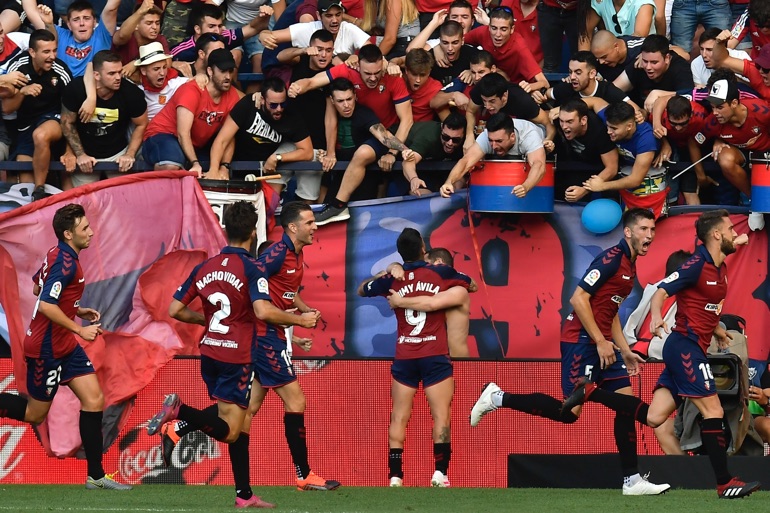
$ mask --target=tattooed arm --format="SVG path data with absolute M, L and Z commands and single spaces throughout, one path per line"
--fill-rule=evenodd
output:
M 62 104 L 61 121 L 61 127 L 62 133 L 76 157 L 76 161 L 82 172 L 89 173 L 93 173 L 93 166 L 96 160 L 85 153 L 83 146 L 76 128 L 77 121 L 77 113 L 71 111 Z

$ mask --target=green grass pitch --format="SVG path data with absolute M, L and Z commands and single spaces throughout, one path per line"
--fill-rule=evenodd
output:
M 405 512 L 448 513 L 453 512 L 584 513 L 653 513 L 657 512 L 674 513 L 736 513 L 765 511 L 770 497 L 769 492 L 758 492 L 747 498 L 728 501 L 718 499 L 714 490 L 673 490 L 663 496 L 647 497 L 623 497 L 620 490 L 550 489 L 461 489 L 403 488 L 399 489 L 350 487 L 331 492 L 299 492 L 293 487 L 258 487 L 253 490 L 264 499 L 277 504 L 276 512 L 362 513 L 377 512 L 390 513 Z M 5 485 L 0 488 L 0 512 L 149 512 L 208 513 L 234 510 L 234 492 L 231 487 L 211 486 L 144 485 L 128 492 L 88 491 L 81 486 Z

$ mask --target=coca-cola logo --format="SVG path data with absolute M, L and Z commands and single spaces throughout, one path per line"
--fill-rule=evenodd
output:
M 162 459 L 161 438 L 157 436 L 150 437 L 146 433 L 146 425 L 139 425 L 124 436 L 120 443 L 120 455 L 119 466 L 122 477 L 127 483 L 173 483 L 186 484 L 185 471 L 189 467 L 200 464 L 208 460 L 218 460 L 222 454 L 217 442 L 200 432 L 194 432 L 187 435 L 180 440 L 173 453 L 170 467 L 165 467 Z
M 15 455 L 17 446 L 22 439 L 27 429 L 27 425 L 12 426 L 10 425 L 2 425 L 0 429 L 0 480 L 8 476 L 21 461 L 26 453 L 21 452 Z M 13 393 L 19 393 L 10 387 L 14 380 L 13 375 L 7 375 L 0 383 L 0 392 L 4 392 Z

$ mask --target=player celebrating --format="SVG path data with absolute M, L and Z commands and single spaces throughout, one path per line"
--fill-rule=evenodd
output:
M 99 323 L 100 313 L 94 309 L 81 307 L 80 302 L 85 286 L 85 278 L 79 259 L 80 252 L 89 246 L 94 233 L 81 205 L 69 204 L 56 211 L 53 220 L 53 228 L 59 243 L 48 252 L 42 266 L 34 277 L 33 293 L 39 297 L 23 344 L 27 368 L 28 399 L 8 393 L 0 394 L 0 410 L 2 416 L 38 425 L 45 420 L 60 384 L 68 385 L 81 403 L 79 428 L 88 467 L 86 489 L 129 490 L 133 487 L 115 482 L 112 475 L 105 475 L 102 464 L 103 437 L 102 426 L 104 399 L 93 365 L 73 334 L 87 341 L 93 341 L 102 331 Z M 82 326 L 73 320 L 75 315 L 90 322 L 89 326 Z
M 448 266 L 433 266 L 424 261 L 425 246 L 419 231 L 406 227 L 398 237 L 397 249 L 404 261 L 404 281 L 398 281 L 391 275 L 384 272 L 363 282 L 358 289 L 358 295 L 369 297 L 393 295 L 388 299 L 396 312 L 399 336 L 392 368 L 392 410 L 389 431 L 389 474 L 391 487 L 403 486 L 403 450 L 407 426 L 416 392 L 422 382 L 434 421 L 433 432 L 435 468 L 430 484 L 435 487 L 450 487 L 447 475 L 451 452 L 450 433 L 451 404 L 454 388 L 452 363 L 449 357 L 444 309 L 460 306 L 467 302 L 471 279 Z M 415 304 L 407 301 L 409 297 L 434 295 L 448 288 L 453 294 L 444 304 L 438 305 L 436 310 L 415 311 Z
M 255 304 L 261 296 L 258 283 L 263 274 L 256 260 L 250 255 L 249 250 L 256 238 L 257 213 L 253 203 L 238 201 L 225 211 L 224 222 L 229 245 L 216 256 L 196 266 L 175 294 L 169 309 L 169 316 L 184 322 L 206 326 L 207 330 L 200 344 L 201 360 L 201 373 L 210 397 L 218 403 L 202 411 L 183 404 L 175 393 L 166 396 L 162 410 L 151 419 L 148 425 L 148 434 L 153 435 L 162 425 L 166 431 L 163 442 L 168 435 L 169 425 L 165 423 L 176 418 L 182 419 L 190 430 L 199 429 L 212 438 L 228 444 L 236 490 L 235 507 L 240 508 L 251 507 L 270 508 L 274 507 L 253 494 L 249 481 L 249 423 L 245 422 L 254 375 L 252 363 L 252 352 L 256 343 Z M 192 310 L 187 306 L 199 296 L 203 305 L 203 314 Z
M 562 326 L 561 343 L 562 364 L 561 369 L 563 395 L 568 397 L 582 376 L 587 376 L 613 395 L 631 396 L 632 390 L 629 377 L 638 374 L 641 358 L 631 351 L 622 335 L 618 314 L 619 304 L 631 293 L 636 273 L 636 257 L 646 255 L 655 233 L 654 215 L 648 209 L 635 208 L 625 211 L 622 221 L 624 237 L 619 243 L 598 255 L 591 264 L 578 285 L 570 301 L 573 309 Z M 563 408 L 561 401 L 545 394 L 512 394 L 504 392 L 494 383 L 488 383 L 472 409 L 470 419 L 471 426 L 476 426 L 484 415 L 502 406 L 567 424 L 577 421 L 582 408 Z M 623 495 L 655 495 L 663 493 L 671 487 L 667 484 L 653 484 L 639 474 L 637 464 L 636 436 L 632 414 L 619 413 L 614 419 L 614 433 L 624 475 Z
M 703 212 L 695 223 L 697 237 L 702 243 L 685 263 L 660 283 L 651 301 L 651 332 L 660 337 L 660 330 L 670 331 L 661 314 L 662 307 L 668 296 L 676 294 L 678 306 L 674 328 L 663 347 L 664 369 L 657 382 L 652 402 L 648 404 L 633 396 L 621 396 L 599 389 L 592 380 L 581 382 L 564 404 L 565 410 L 578 406 L 587 400 L 598 402 L 620 413 L 635 417 L 637 421 L 654 428 L 664 423 L 685 396 L 689 398 L 702 414 L 701 437 L 716 477 L 718 497 L 728 499 L 746 497 L 761 487 L 759 482 L 746 483 L 730 474 L 727 467 L 726 444 L 727 437 L 724 426 L 724 414 L 706 354 L 713 334 L 721 349 L 727 348 L 731 337 L 719 323 L 720 315 L 727 291 L 727 268 L 724 262 L 727 256 L 735 252 L 737 233 L 726 209 Z

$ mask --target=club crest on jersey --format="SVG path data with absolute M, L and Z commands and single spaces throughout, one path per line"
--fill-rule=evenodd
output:
M 264 294 L 268 294 L 269 292 L 269 288 L 267 279 L 263 277 L 259 278 L 257 283 L 259 292 Z
M 597 269 L 593 269 L 585 276 L 584 281 L 590 286 L 591 286 L 595 285 L 601 276 L 601 272 Z
M 62 287 L 61 282 L 56 281 L 52 286 L 49 296 L 56 299 L 59 299 L 60 293 L 61 295 Z
M 50 82 L 53 87 L 57 87 L 56 86 L 58 82 L 58 78 L 56 77 L 52 77 Z
M 384 92 L 385 88 L 385 86 L 381 84 L 382 85 L 379 85 L 378 89 L 380 94 Z
M 705 381 L 704 384 L 704 386 L 706 390 L 710 390 L 710 385 L 709 381 Z
M 664 279 L 664 283 L 671 283 L 678 279 L 679 277 L 678 271 L 675 271 Z
M 50 396 L 53 390 L 53 387 L 47 387 L 46 392 L 46 396 Z
M 752 127 L 752 132 L 756 134 L 758 134 L 760 131 L 760 127 L 756 126 Z

